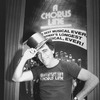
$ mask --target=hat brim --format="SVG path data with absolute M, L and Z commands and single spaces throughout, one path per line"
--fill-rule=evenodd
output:
M 46 39 L 40 43 L 36 46 L 37 51 L 48 41 L 51 39 L 49 38 L 47 39 Z

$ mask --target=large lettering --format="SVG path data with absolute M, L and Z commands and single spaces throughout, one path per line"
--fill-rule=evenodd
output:
M 64 10 L 60 11 L 58 9 L 58 5 L 54 5 L 53 7 L 53 11 L 51 12 L 44 12 L 41 14 L 41 18 L 44 20 L 47 20 L 48 24 L 48 26 L 52 26 L 53 24 L 53 26 L 58 25 L 64 25 L 64 18 L 71 17 L 71 10 L 70 9 L 63 11 Z
M 47 38 L 52 38 L 53 41 L 58 41 L 70 43 L 76 45 L 85 49 L 87 49 L 87 36 L 86 31 L 81 30 L 77 29 L 65 28 L 56 28 L 58 29 L 53 29 L 45 31 L 42 32 L 43 35 Z
M 64 77 L 63 72 L 50 72 L 48 73 L 41 73 L 40 76 L 40 80 L 44 81 L 51 80 L 63 80 Z

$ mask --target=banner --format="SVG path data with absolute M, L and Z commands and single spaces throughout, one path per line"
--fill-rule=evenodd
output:
M 81 30 L 77 29 L 67 28 L 55 28 L 57 29 L 52 29 L 44 31 L 41 33 L 47 38 L 52 38 L 53 41 L 57 41 L 64 42 L 68 43 L 73 44 L 80 47 L 84 49 L 87 49 L 87 36 L 86 31 Z

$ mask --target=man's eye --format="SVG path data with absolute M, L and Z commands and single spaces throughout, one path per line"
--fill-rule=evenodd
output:
M 43 50 L 43 52 L 46 52 L 48 50 Z

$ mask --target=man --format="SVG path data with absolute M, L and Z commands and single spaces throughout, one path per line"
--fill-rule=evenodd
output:
M 72 82 L 73 78 L 76 78 L 80 80 L 85 81 L 85 84 L 83 89 L 78 93 L 74 99 L 75 100 L 83 100 L 97 85 L 99 83 L 99 79 L 93 74 L 87 70 L 83 68 L 80 68 L 76 63 L 72 62 L 67 62 L 59 60 L 54 57 L 54 54 L 55 50 L 53 44 L 52 46 L 52 41 L 48 40 L 50 39 L 45 39 L 43 36 L 38 33 L 35 33 L 35 34 L 31 36 L 27 42 L 27 45 L 31 48 L 26 50 L 17 67 L 14 73 L 12 80 L 16 82 L 30 81 L 31 80 L 35 79 L 39 79 L 40 85 L 39 84 L 40 90 L 40 96 L 42 100 L 71 100 L 71 98 Z M 25 71 L 23 70 L 25 65 L 26 61 L 37 56 L 42 63 L 43 65 L 36 67 L 31 70 Z M 37 44 L 37 45 L 34 44 L 38 43 Z M 39 42 L 36 42 L 37 41 Z

